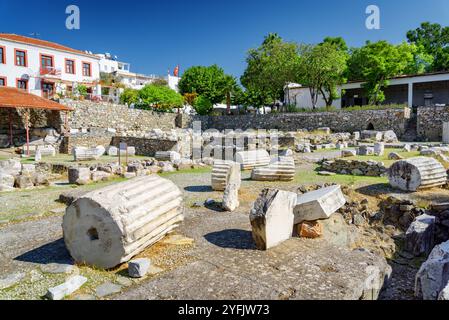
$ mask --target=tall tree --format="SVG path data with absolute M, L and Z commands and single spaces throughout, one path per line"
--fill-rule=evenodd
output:
M 349 71 L 351 79 L 361 80 L 365 81 L 363 86 L 368 94 L 370 104 L 379 104 L 385 100 L 384 89 L 390 84 L 388 79 L 401 74 L 414 62 L 414 55 L 410 50 L 406 50 L 402 45 L 396 46 L 384 41 L 372 43 L 368 41 L 365 46 L 358 48 L 352 50 L 352 54 L 348 64 Z
M 205 98 L 213 104 L 220 103 L 226 99 L 226 90 L 230 89 L 231 78 L 234 79 L 234 84 L 237 85 L 234 78 L 224 73 L 224 70 L 216 65 L 210 66 L 195 66 L 190 68 L 185 71 L 178 85 L 181 94 L 194 93 Z
M 318 45 L 302 45 L 300 52 L 301 60 L 299 68 L 299 78 L 302 84 L 309 87 L 313 107 L 315 110 L 320 93 L 326 103 L 326 106 L 331 106 L 334 100 L 338 98 L 339 94 L 337 90 L 337 86 L 345 82 L 344 76 L 347 64 L 347 54 L 337 45 L 330 42 L 324 42 Z
M 226 110 L 227 114 L 230 114 L 230 109 L 233 97 L 238 94 L 241 90 L 237 83 L 236 79 L 232 76 L 228 75 L 225 75 L 222 86 L 225 97 L 226 104 L 227 108 Z
M 326 43 L 331 44 L 336 46 L 340 51 L 348 53 L 349 48 L 348 47 L 345 40 L 341 37 L 327 37 L 323 40 L 322 44 Z
M 407 34 L 407 38 L 410 43 L 415 44 L 422 47 L 425 53 L 432 56 L 434 60 L 429 71 L 440 71 L 449 70 L 449 27 L 443 27 L 439 24 L 435 23 L 424 22 L 417 29 L 408 31 Z
M 260 100 L 256 99 L 258 101 L 264 101 L 266 97 L 270 98 L 268 102 L 272 104 L 278 99 L 282 99 L 285 84 L 289 82 L 294 82 L 297 78 L 297 71 L 299 64 L 298 48 L 297 44 L 283 41 L 281 37 L 275 33 L 271 33 L 265 37 L 262 44 L 257 48 L 249 50 L 246 58 L 247 66 L 240 80 L 244 87 L 251 92 L 251 97 L 256 92 L 259 96 Z M 263 91 L 263 97 L 261 94 Z

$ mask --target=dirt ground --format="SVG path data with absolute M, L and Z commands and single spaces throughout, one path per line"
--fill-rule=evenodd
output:
M 360 201 L 367 198 L 371 210 L 375 210 L 379 201 L 392 194 L 424 201 L 449 201 L 449 190 L 440 189 L 414 194 L 398 194 L 388 186 L 386 177 L 318 176 L 315 171 L 317 157 L 331 158 L 338 155 L 335 151 L 315 153 L 315 158 L 299 157 L 296 176 L 293 182 L 257 182 L 249 180 L 250 172 L 243 172 L 240 194 L 240 207 L 233 213 L 223 212 L 218 206 L 204 207 L 203 202 L 209 198 L 221 203 L 222 192 L 213 191 L 210 186 L 210 169 L 194 170 L 163 174 L 165 178 L 172 180 L 184 193 L 185 219 L 172 242 L 169 237 L 149 248 L 138 256 L 150 258 L 155 268 L 145 279 L 135 280 L 126 277 L 126 264 L 112 270 L 98 270 L 80 265 L 73 271 L 89 278 L 85 286 L 67 299 L 100 299 L 96 294 L 96 288 L 103 283 L 113 283 L 120 286 L 120 292 L 106 297 L 118 299 L 351 299 L 358 299 L 361 293 L 360 285 L 367 276 L 359 268 L 360 263 L 377 263 L 373 257 L 365 253 L 340 247 L 322 240 L 292 239 L 275 249 L 265 252 L 255 250 L 251 235 L 248 214 L 252 204 L 262 189 L 267 187 L 296 192 L 299 186 L 336 182 L 354 189 L 351 198 Z M 48 287 L 62 283 L 68 274 L 50 274 L 45 272 L 43 266 L 53 263 L 74 264 L 64 245 L 61 226 L 64 205 L 56 201 L 61 193 L 74 187 L 58 181 L 51 187 L 0 194 L 0 279 L 16 273 L 23 278 L 8 289 L 0 290 L 0 299 L 42 299 Z M 397 256 L 388 262 L 393 268 L 392 286 L 380 296 L 384 299 L 413 299 L 414 276 L 418 266 Z M 76 187 L 91 190 L 122 180 Z

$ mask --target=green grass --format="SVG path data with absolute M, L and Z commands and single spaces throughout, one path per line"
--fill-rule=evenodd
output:
M 177 174 L 196 174 L 209 173 L 213 170 L 212 169 L 211 167 L 199 167 L 201 168 L 190 169 L 186 169 L 177 171 L 160 173 L 158 174 L 162 177 L 165 177 Z
M 80 163 L 88 165 L 100 163 L 118 162 L 118 157 L 110 156 L 106 155 L 102 156 L 97 160 L 81 161 L 73 161 L 73 155 L 63 154 L 58 154 L 54 157 L 44 157 L 41 162 L 55 164 L 71 164 Z M 142 156 L 131 156 L 133 157 L 128 157 L 128 161 L 133 160 L 140 160 L 147 159 L 150 157 Z M 28 158 L 22 158 L 21 163 L 34 163 L 34 157 L 32 156 Z M 124 163 L 125 161 L 125 157 L 121 157 L 121 162 Z
M 373 184 L 381 184 L 388 183 L 388 177 L 374 177 L 362 176 L 344 175 L 338 174 L 331 176 L 322 176 L 318 174 L 317 169 L 320 165 L 316 165 L 310 170 L 300 170 L 295 174 L 294 182 L 300 184 L 309 184 L 330 183 L 334 183 L 356 187 Z
M 407 158 L 416 157 L 420 155 L 420 152 L 418 151 L 405 152 L 400 149 L 392 149 L 386 148 L 383 156 L 376 156 L 372 155 L 364 156 L 357 156 L 344 158 L 344 159 L 349 160 L 361 160 L 366 161 L 371 160 L 383 162 L 387 168 L 388 167 L 390 166 L 397 160 L 390 160 L 389 161 L 388 156 L 391 152 L 395 152 L 402 156 L 402 157 Z

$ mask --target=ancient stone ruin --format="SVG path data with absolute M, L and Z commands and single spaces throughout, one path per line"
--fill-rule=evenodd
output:
M 75 147 L 72 152 L 73 152 L 74 160 L 76 161 L 80 161 L 97 160 L 106 152 L 105 148 L 102 146 L 98 146 L 94 148 L 80 147 Z
M 339 185 L 336 185 L 320 189 L 297 196 L 297 200 L 294 209 L 294 225 L 305 221 L 311 221 L 323 219 L 327 219 L 332 214 L 342 207 L 346 202 L 346 200 Z
M 395 188 L 405 191 L 415 191 L 444 185 L 447 181 L 447 174 L 445 169 L 441 164 L 441 163 L 434 159 L 429 157 L 415 157 L 417 158 L 412 158 L 395 162 L 388 170 L 388 174 L 390 185 Z
M 254 169 L 255 167 L 268 166 L 271 160 L 269 155 L 267 151 L 262 149 L 257 149 L 259 150 L 245 151 L 241 151 L 236 153 L 236 162 L 240 163 L 241 165 L 241 169 L 244 170 Z
M 447 270 L 449 270 L 449 241 L 448 241 L 434 247 L 427 260 L 424 262 L 416 275 L 415 286 L 415 294 L 416 296 L 425 300 L 437 300 L 440 294 L 448 284 L 449 278 L 449 274 Z
M 254 204 L 250 212 L 250 220 L 252 227 L 252 234 L 257 248 L 261 250 L 266 250 L 279 244 L 288 239 L 292 236 L 294 219 L 293 210 L 296 200 L 297 195 L 294 193 L 280 190 L 264 189 Z
M 63 227 L 65 244 L 75 261 L 102 268 L 110 268 L 127 261 L 147 247 L 153 244 L 175 228 L 183 219 L 181 191 L 170 181 L 154 175 L 140 177 L 116 184 L 85 194 L 74 201 L 67 209 L 63 219 Z
M 240 164 L 232 161 L 214 160 L 214 163 L 211 175 L 211 181 L 212 189 L 216 191 L 224 191 L 226 187 L 229 182 L 238 183 L 240 186 L 241 175 Z
M 269 165 L 262 167 L 258 167 L 253 169 L 251 175 L 251 179 L 257 181 L 290 181 L 294 179 L 295 173 L 295 167 L 294 158 L 290 157 L 281 156 L 272 160 Z

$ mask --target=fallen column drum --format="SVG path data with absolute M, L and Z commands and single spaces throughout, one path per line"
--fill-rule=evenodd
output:
M 245 151 L 241 151 L 236 153 L 236 162 L 240 163 L 241 165 L 241 169 L 243 170 L 247 170 L 252 169 L 256 167 L 265 166 L 269 164 L 271 160 L 269 155 L 267 151 L 262 149 L 257 149 L 259 150 Z
M 427 157 L 416 157 L 411 159 L 397 161 L 389 168 L 388 172 L 389 182 L 392 187 L 405 191 L 415 191 L 444 185 L 447 181 L 447 174 L 445 169 L 442 164 L 433 158 Z
M 253 169 L 251 175 L 251 179 L 257 181 L 290 181 L 294 179 L 295 173 L 295 165 L 293 157 L 286 157 L 282 156 L 273 160 L 268 166 L 262 167 L 258 167 Z
M 87 193 L 72 203 L 66 210 L 63 220 L 64 239 L 68 250 L 76 262 L 83 263 L 107 269 L 127 261 L 147 247 L 155 243 L 175 228 L 183 221 L 182 194 L 178 187 L 170 181 L 155 175 L 139 177 Z
M 232 161 L 216 160 L 214 162 L 213 169 L 211 175 L 211 181 L 212 189 L 216 191 L 224 191 L 228 183 L 234 183 L 240 186 L 241 175 L 240 164 Z

